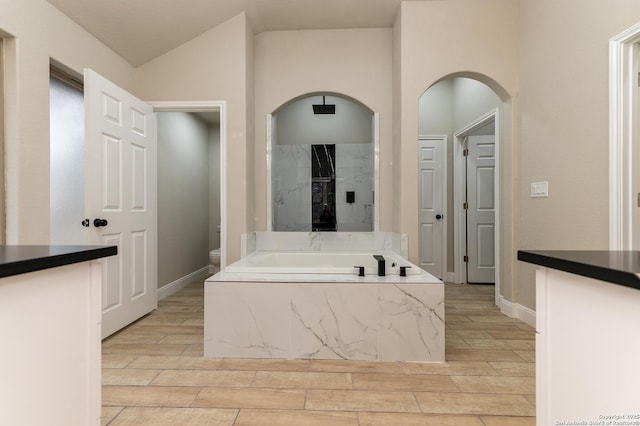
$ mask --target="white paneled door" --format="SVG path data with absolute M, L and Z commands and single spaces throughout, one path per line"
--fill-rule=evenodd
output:
M 445 199 L 446 193 L 445 180 L 446 146 L 447 140 L 446 136 L 420 137 L 418 146 L 419 198 L 419 266 L 439 279 L 444 279 L 445 266 L 443 261 L 447 258 L 444 254 L 446 229 L 444 214 Z
M 85 72 L 85 210 L 90 244 L 118 245 L 118 255 L 103 259 L 102 322 L 102 338 L 106 337 L 156 308 L 157 302 L 157 162 L 156 118 L 151 107 L 88 68 Z
M 468 149 L 466 173 L 467 173 L 467 254 L 468 258 L 467 271 L 467 283 L 495 283 L 495 161 L 495 135 L 484 135 L 474 136 L 470 135 L 467 139 Z

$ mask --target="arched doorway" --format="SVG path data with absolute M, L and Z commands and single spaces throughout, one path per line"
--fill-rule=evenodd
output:
M 442 226 L 443 241 L 442 246 L 429 245 L 431 240 L 420 231 L 419 255 L 421 266 L 427 270 L 423 264 L 428 262 L 428 256 L 441 249 L 442 256 L 442 277 L 444 281 L 463 283 L 495 283 L 495 303 L 500 306 L 503 299 L 500 292 L 501 260 L 510 260 L 505 250 L 501 246 L 501 229 L 512 225 L 503 221 L 501 207 L 505 202 L 509 205 L 513 202 L 509 195 L 512 183 L 506 182 L 509 190 L 503 192 L 505 174 L 500 162 L 505 142 L 510 140 L 510 124 L 504 125 L 502 118 L 511 123 L 509 96 L 496 82 L 483 75 L 468 73 L 457 73 L 445 77 L 428 88 L 419 99 L 419 139 L 438 137 L 445 141 L 442 177 L 433 181 L 419 182 L 420 198 L 425 197 L 424 185 L 434 185 L 440 188 L 443 197 L 440 221 L 435 226 Z M 419 210 L 428 204 L 419 199 Z M 468 158 L 468 153 L 476 156 L 473 162 Z M 509 166 L 506 172 L 510 175 L 512 170 Z M 470 275 L 471 268 L 476 271 Z M 470 182 L 471 177 L 478 178 Z

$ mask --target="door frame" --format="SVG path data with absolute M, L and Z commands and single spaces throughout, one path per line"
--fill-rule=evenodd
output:
M 640 167 L 638 156 L 640 151 L 640 135 L 639 122 L 640 103 L 638 99 L 638 81 L 640 45 L 640 22 L 609 40 L 609 246 L 610 250 L 632 250 L 640 248 L 640 213 L 635 200 L 636 194 L 640 193 L 639 174 L 636 170 Z
M 496 108 L 481 116 L 454 133 L 454 198 L 453 202 L 454 220 L 454 267 L 454 278 L 457 283 L 466 283 L 466 267 L 463 256 L 466 243 L 466 218 L 463 212 L 464 197 L 466 181 L 465 176 L 465 161 L 463 149 L 464 139 L 475 130 L 485 125 L 493 120 L 495 128 L 495 177 L 494 181 L 495 209 L 495 295 L 496 303 L 499 307 L 500 283 L 500 209 L 500 148 L 499 137 L 500 133 L 499 110 Z
M 427 140 L 436 140 L 441 141 L 443 146 L 441 159 L 442 163 L 442 192 L 443 196 L 442 211 L 442 223 L 443 229 L 441 247 L 441 261 L 442 279 L 445 280 L 449 274 L 447 270 L 448 260 L 448 208 L 448 193 L 447 178 L 448 136 L 446 135 L 419 135 L 418 140 L 418 152 L 420 149 L 420 141 Z M 418 182 L 418 210 L 420 210 L 421 195 L 420 186 L 420 179 Z M 421 245 L 419 242 L 418 247 L 418 265 L 421 260 Z M 421 239 L 420 230 L 420 221 L 418 212 L 418 238 Z M 419 165 L 420 159 L 418 156 L 418 173 L 420 170 Z
M 226 115 L 226 101 L 145 101 L 153 107 L 154 112 L 191 112 L 208 111 L 219 112 L 220 116 L 220 209 L 221 219 L 220 228 L 221 262 L 220 266 L 223 270 L 227 262 L 227 252 L 226 248 L 227 244 L 227 187 L 226 182 L 227 178 L 226 169 L 227 160 Z

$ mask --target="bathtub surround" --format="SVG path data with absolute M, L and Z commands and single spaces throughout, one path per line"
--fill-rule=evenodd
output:
M 278 273 L 222 272 L 205 281 L 205 334 L 204 353 L 208 357 L 333 359 L 444 362 L 444 283 L 411 264 L 417 273 L 404 277 L 397 275 L 378 276 L 374 273 L 360 278 L 355 267 L 352 274 L 314 273 L 313 268 L 307 273 Z M 266 252 L 277 257 L 277 252 L 338 253 L 369 251 L 373 260 L 373 253 L 393 252 L 399 253 L 406 244 L 406 238 L 392 233 L 260 233 L 245 234 L 242 245 L 246 254 Z
M 296 232 L 254 232 L 241 235 L 242 258 L 256 250 L 263 251 L 360 251 L 393 252 L 406 259 L 408 258 L 408 240 L 406 234 L 387 232 L 312 232 L 305 233 Z
M 444 362 L 444 287 L 442 282 L 405 284 L 406 280 L 388 277 L 380 283 L 377 277 L 366 280 L 356 275 L 354 282 L 326 282 L 335 276 L 322 277 L 322 282 L 243 282 L 222 273 L 210 278 L 205 285 L 205 343 L 204 352 L 206 357 L 331 359 Z M 289 279 L 306 279 L 310 278 L 297 275 Z M 273 280 L 285 281 L 286 277 Z

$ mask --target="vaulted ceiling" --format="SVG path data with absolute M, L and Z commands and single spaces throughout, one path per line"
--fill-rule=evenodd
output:
M 363 28 L 392 27 L 401 0 L 47 0 L 53 5 L 124 58 L 133 66 L 139 66 L 245 11 L 255 33 L 278 30 Z

